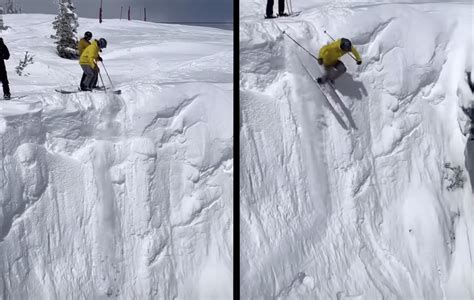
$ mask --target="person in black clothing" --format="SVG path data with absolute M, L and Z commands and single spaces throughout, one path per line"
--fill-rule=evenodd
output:
M 0 38 L 0 81 L 2 82 L 3 88 L 4 98 L 5 100 L 9 100 L 11 96 L 10 93 L 9 84 L 4 60 L 8 60 L 10 56 L 10 54 L 8 49 L 4 43 L 3 38 Z
M 267 0 L 266 13 L 266 17 L 264 18 L 276 18 L 277 16 L 273 15 L 273 10 L 274 0 Z M 287 16 L 289 15 L 283 11 L 286 9 L 284 7 L 284 1 L 286 0 L 278 0 L 278 16 Z
M 471 72 L 467 72 L 467 78 L 468 84 L 472 92 L 474 93 L 474 84 L 471 80 Z

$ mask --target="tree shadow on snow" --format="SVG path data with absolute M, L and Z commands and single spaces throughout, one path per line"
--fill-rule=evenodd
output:
M 367 96 L 368 94 L 366 89 L 362 82 L 354 80 L 350 74 L 344 73 L 337 80 L 336 78 L 336 83 L 337 89 L 342 95 L 361 100 L 363 96 Z

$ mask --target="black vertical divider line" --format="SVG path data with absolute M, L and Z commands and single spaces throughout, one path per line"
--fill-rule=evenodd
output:
M 233 60 L 234 63 L 233 68 L 234 72 L 233 77 L 234 108 L 233 115 L 233 137 L 234 143 L 233 154 L 234 158 L 233 173 L 233 245 L 233 289 L 234 299 L 240 299 L 240 208 L 239 202 L 240 180 L 240 137 L 239 133 L 240 115 L 240 99 L 239 76 L 240 72 L 239 57 L 239 0 L 233 0 L 233 47 L 234 51 Z

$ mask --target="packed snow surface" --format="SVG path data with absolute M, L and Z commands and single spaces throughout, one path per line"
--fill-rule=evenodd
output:
M 472 71 L 474 28 L 474 12 L 472 2 L 404 4 L 345 1 L 325 1 L 293 0 L 293 11 L 303 10 L 299 16 L 264 21 L 265 1 L 242 0 L 240 6 L 240 98 L 241 104 L 240 119 L 241 292 L 244 299 L 474 299 L 474 198 L 472 182 L 474 154 L 473 141 L 468 141 L 467 130 L 469 122 L 460 107 L 472 105 L 474 97 L 466 82 L 466 71 Z M 349 37 L 362 56 L 363 63 L 359 67 L 348 55 L 342 58 L 348 70 L 335 84 L 340 101 L 334 99 L 327 101 L 315 81 L 322 71 L 314 59 L 283 34 L 282 29 L 316 56 L 321 47 L 331 41 L 324 30 L 336 38 Z M 464 178 L 464 184 L 454 185 L 457 172 Z
M 27 95 L 20 99 L 0 102 L 1 169 L 0 176 L 0 299 L 100 299 L 110 297 L 121 299 L 229 299 L 232 292 L 232 175 L 233 171 L 232 92 L 232 32 L 212 28 L 157 24 L 134 21 L 105 20 L 101 25 L 96 20 L 80 19 L 79 35 L 88 30 L 93 32 L 94 38 L 105 37 L 109 43 L 101 55 L 114 86 L 122 91 L 120 97 L 103 91 L 65 95 L 54 92 L 57 87 L 77 88 L 82 74 L 78 61 L 59 58 L 56 53 L 52 27 L 53 15 L 4 15 L 4 23 L 10 28 L 1 34 L 12 55 L 6 63 L 13 95 Z M 23 76 L 16 75 L 15 68 L 26 53 L 34 56 L 34 63 L 25 67 Z M 101 75 L 107 87 L 111 84 L 101 64 Z

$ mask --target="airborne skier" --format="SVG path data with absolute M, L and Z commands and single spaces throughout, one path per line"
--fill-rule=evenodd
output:
M 339 59 L 341 57 L 346 54 L 350 52 L 354 55 L 358 65 L 360 65 L 362 62 L 360 55 L 349 39 L 345 38 L 341 38 L 327 45 L 322 47 L 319 52 L 318 62 L 320 65 L 324 65 L 326 72 L 324 76 L 318 78 L 317 80 L 319 84 L 326 83 L 328 80 L 332 83 L 347 70 L 345 66 Z

